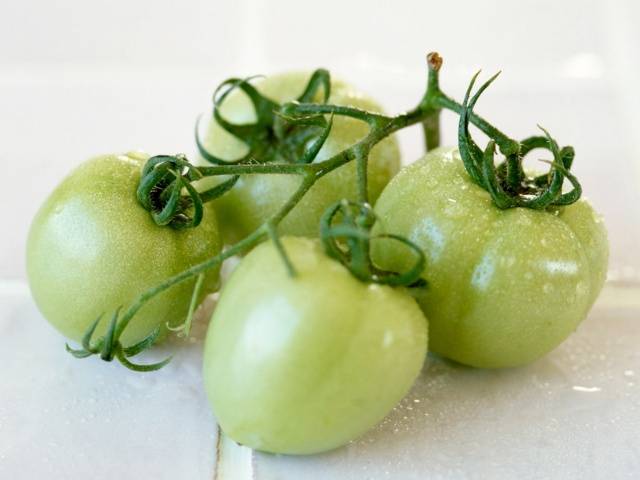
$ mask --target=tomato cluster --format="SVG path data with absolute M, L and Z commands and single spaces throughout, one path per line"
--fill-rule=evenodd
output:
M 586 201 L 541 210 L 496 208 L 488 193 L 470 178 L 456 149 L 437 149 L 401 170 L 397 141 L 391 136 L 378 143 L 369 154 L 368 195 L 377 219 L 370 236 L 404 237 L 425 255 L 424 285 L 413 288 L 364 281 L 324 249 L 318 238 L 320 220 L 327 207 L 342 199 L 358 200 L 356 162 L 345 164 L 319 179 L 277 227 L 280 235 L 257 246 L 246 255 L 224 285 L 207 334 L 204 357 L 204 383 L 214 411 L 223 430 L 239 443 L 268 452 L 306 454 L 328 450 L 349 442 L 380 421 L 407 392 L 420 373 L 427 350 L 473 367 L 512 367 L 534 361 L 560 344 L 584 319 L 598 295 L 606 275 L 608 248 L 604 224 Z M 58 186 L 35 216 L 28 239 L 27 270 L 33 296 L 44 316 L 67 337 L 91 346 L 85 334 L 98 316 L 125 307 L 158 283 L 221 253 L 222 239 L 230 245 L 258 230 L 299 187 L 301 176 L 265 173 L 240 176 L 231 190 L 205 206 L 203 220 L 197 228 L 179 230 L 156 226 L 147 210 L 135 200 L 146 155 L 104 155 L 83 164 Z M 178 324 L 187 316 L 194 278 L 155 295 L 139 310 L 118 340 L 126 345 L 141 341 L 156 329 Z M 360 119 L 337 117 L 314 162 L 320 163 L 362 139 L 370 128 Z M 416 262 L 403 243 L 356 238 L 356 242 L 371 248 L 368 262 L 385 271 L 404 272 Z M 212 117 L 202 143 L 214 156 L 231 161 L 246 154 L 247 147 Z M 271 77 L 256 83 L 261 94 L 280 104 L 299 98 L 309 74 L 292 73 Z M 333 80 L 329 103 L 381 112 L 378 104 L 346 83 Z M 255 123 L 256 111 L 240 90 L 228 95 L 220 109 L 226 120 L 242 125 Z M 218 269 L 206 270 L 196 301 L 218 287 Z M 229 179 L 229 175 L 202 180 L 203 189 Z M 160 202 L 172 203 L 164 193 L 150 189 Z M 98 323 L 97 336 L 106 334 L 106 323 Z

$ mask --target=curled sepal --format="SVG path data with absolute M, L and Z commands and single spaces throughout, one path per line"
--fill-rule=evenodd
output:
M 100 314 L 95 320 L 89 327 L 85 333 L 82 339 L 81 343 L 84 351 L 92 353 L 92 354 L 100 352 L 100 345 L 92 345 L 91 340 L 94 334 L 96 329 L 102 318 L 104 314 Z
M 147 372 L 156 371 L 162 368 L 168 364 L 172 359 L 172 355 L 159 362 L 151 364 L 137 364 L 132 362 L 127 359 L 127 357 L 122 349 L 118 349 L 116 353 L 116 357 L 122 365 L 131 370 L 138 372 Z
M 577 179 L 564 165 L 557 162 L 553 162 L 546 160 L 541 160 L 542 162 L 550 164 L 555 169 L 560 171 L 570 182 L 573 188 L 568 192 L 562 194 L 557 197 L 553 204 L 558 206 L 571 204 L 575 202 L 580 198 L 582 191 L 581 185 Z
M 183 229 L 195 227 L 200 224 L 204 214 L 204 203 L 216 199 L 231 189 L 238 180 L 238 176 L 233 176 L 213 187 L 200 192 L 190 183 L 203 178 L 202 172 L 182 155 L 158 155 L 150 158 L 143 168 L 137 191 L 137 199 L 142 206 L 149 211 L 155 223 L 159 225 L 168 225 L 176 229 Z
M 123 347 L 122 350 L 126 357 L 132 357 L 137 355 L 143 351 L 153 346 L 159 337 L 161 331 L 160 327 L 156 327 L 149 335 L 139 342 L 135 344 L 128 347 Z
M 199 132 L 200 130 L 200 123 L 201 117 L 200 115 L 196 121 L 195 132 L 195 141 L 198 152 L 203 159 L 210 163 L 218 165 L 231 165 L 247 163 L 253 159 L 252 153 L 250 150 L 244 155 L 236 159 L 230 160 L 223 159 L 209 152 L 201 140 Z
M 179 203 L 183 186 L 182 178 L 180 175 L 176 175 L 174 180 L 170 183 L 170 188 L 166 188 L 163 192 L 170 192 L 168 199 L 164 198 L 165 196 L 161 193 L 158 198 L 164 200 L 163 205 L 158 205 L 160 206 L 159 210 L 152 210 L 151 212 L 154 222 L 159 225 L 166 225 L 172 222 L 172 221 L 177 215 L 179 207 Z
M 465 94 L 459 119 L 458 130 L 458 142 L 459 150 L 465 169 L 473 181 L 477 184 L 486 188 L 481 172 L 482 156 L 482 151 L 474 141 L 470 134 L 469 129 L 470 114 L 472 109 L 469 106 L 470 93 L 480 72 L 479 70 L 472 78 Z
M 116 344 L 117 340 L 115 337 L 116 326 L 121 308 L 120 306 L 113 314 L 101 343 L 100 355 L 103 360 L 108 361 L 112 361 L 114 357 L 115 351 L 118 347 Z
M 422 249 L 415 244 L 404 237 L 394 234 L 383 233 L 373 236 L 371 240 L 384 239 L 394 240 L 401 243 L 410 249 L 416 257 L 416 259 L 412 267 L 404 272 L 395 272 L 376 269 L 376 282 L 393 286 L 407 286 L 413 288 L 423 288 L 427 286 L 427 281 L 422 277 L 426 264 L 426 258 Z
M 482 159 L 482 166 L 483 186 L 490 194 L 494 202 L 498 208 L 504 209 L 517 206 L 514 201 L 504 190 L 498 179 L 496 171 L 494 159 L 495 151 L 495 143 L 492 139 L 488 144 L 484 152 Z
M 372 273 L 369 249 L 370 229 L 375 220 L 374 213 L 370 205 L 346 200 L 342 200 L 334 204 L 327 209 L 321 218 L 320 227 L 320 236 L 327 254 L 339 261 L 348 268 L 355 277 L 363 281 L 372 281 Z M 339 217 L 339 223 L 333 223 Z
M 307 164 L 313 162 L 330 134 L 333 124 L 334 114 L 327 120 L 323 114 L 299 115 L 294 114 L 297 103 L 290 102 L 283 105 L 280 110 L 276 111 L 276 120 L 274 124 L 274 134 L 277 139 L 279 157 L 289 163 Z
M 254 77 L 243 79 L 234 78 L 224 81 L 216 90 L 214 94 L 213 119 L 222 128 L 246 145 L 248 151 L 237 159 L 223 159 L 209 152 L 200 138 L 198 121 L 196 125 L 196 144 L 200 154 L 206 160 L 215 164 L 233 164 L 279 162 L 294 163 L 309 163 L 315 156 L 326 139 L 327 130 L 330 126 L 322 114 L 289 117 L 286 112 L 292 103 L 299 102 L 312 102 L 322 92 L 319 99 L 320 103 L 326 103 L 331 92 L 329 71 L 318 69 L 312 74 L 303 91 L 295 101 L 281 105 L 262 95 L 250 82 Z M 234 90 L 241 90 L 251 102 L 257 120 L 252 123 L 236 124 L 225 118 L 220 111 L 223 104 Z
M 171 357 L 157 363 L 144 365 L 132 363 L 128 359 L 152 347 L 160 336 L 160 327 L 154 329 L 147 337 L 133 345 L 125 347 L 120 343 L 120 338 L 128 321 L 119 315 L 122 308 L 118 308 L 112 316 L 105 334 L 94 343 L 92 343 L 92 338 L 103 316 L 102 314 L 88 327 L 82 339 L 82 349 L 71 348 L 68 344 L 64 344 L 67 352 L 79 359 L 97 355 L 104 361 L 111 362 L 115 358 L 126 367 L 132 370 L 144 372 L 157 370 L 169 363 Z
M 521 142 L 514 141 L 492 127 L 482 129 L 491 138 L 485 150 L 481 151 L 470 135 L 469 124 L 476 103 L 480 96 L 495 79 L 495 75 L 482 85 L 474 95 L 470 98 L 478 73 L 472 77 L 461 108 L 458 130 L 458 145 L 463 164 L 471 179 L 489 193 L 495 205 L 502 209 L 520 207 L 540 210 L 553 206 L 569 205 L 579 199 L 582 191 L 580 184 L 575 176 L 570 171 L 575 155 L 573 148 L 569 146 L 559 148 L 557 143 L 546 130 L 540 127 L 545 135 L 528 137 Z M 543 148 L 553 154 L 553 161 L 549 162 L 550 168 L 547 174 L 534 177 L 526 176 L 522 166 L 524 156 L 536 149 Z M 495 162 L 496 144 L 506 159 L 496 167 Z M 568 179 L 573 188 L 569 192 L 563 193 L 564 179 Z M 486 121 L 474 117 L 486 126 Z
M 250 82 L 257 76 L 242 79 L 234 78 L 226 80 L 219 85 L 215 91 L 213 97 L 213 116 L 220 126 L 239 139 L 249 145 L 253 142 L 255 136 L 260 134 L 263 128 L 273 123 L 273 112 L 279 105 L 261 94 Z M 220 108 L 230 93 L 239 88 L 250 99 L 256 118 L 256 122 L 249 124 L 237 124 L 227 121 L 220 112 Z
M 395 286 L 422 287 L 426 285 L 422 275 L 426 262 L 424 254 L 420 248 L 406 238 L 393 234 L 385 234 L 371 235 L 371 230 L 377 219 L 376 215 L 369 204 L 342 200 L 329 207 L 322 216 L 320 227 L 320 237 L 327 255 L 341 262 L 358 279 L 365 282 L 384 284 Z M 370 250 L 371 240 L 389 239 L 397 241 L 407 246 L 415 253 L 416 261 L 410 269 L 404 272 L 398 272 L 383 270 L 376 266 L 370 257 Z
M 74 349 L 70 347 L 68 343 L 65 343 L 65 350 L 76 358 L 80 359 L 85 358 L 94 354 L 93 352 L 87 351 L 83 349 Z
M 313 73 L 307 84 L 304 91 L 297 99 L 300 103 L 307 103 L 313 101 L 319 89 L 322 88 L 323 93 L 321 103 L 326 103 L 330 97 L 331 91 L 331 80 L 329 71 L 325 69 L 316 69 Z
M 308 142 L 304 146 L 303 152 L 297 161 L 297 163 L 307 164 L 313 162 L 316 158 L 322 147 L 325 143 L 330 133 L 333 123 L 333 114 L 321 129 L 319 135 Z
M 218 198 L 233 188 L 233 187 L 237 182 L 240 177 L 239 175 L 233 175 L 226 180 L 209 189 L 199 192 L 200 199 L 205 203 L 211 200 Z
M 81 340 L 82 349 L 75 349 L 70 347 L 68 343 L 65 343 L 65 348 L 67 352 L 71 354 L 76 358 L 80 359 L 101 353 L 102 341 L 100 341 L 96 344 L 92 344 L 91 340 L 99 323 L 104 315 L 105 314 L 100 314 L 88 327 Z

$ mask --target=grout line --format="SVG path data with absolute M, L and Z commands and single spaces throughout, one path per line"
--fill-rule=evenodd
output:
M 216 423 L 216 428 L 217 432 L 215 446 L 215 463 L 213 475 L 212 480 L 219 480 L 218 474 L 219 472 L 219 467 L 221 455 L 220 456 L 221 448 L 221 440 L 222 432 L 219 425 Z
M 216 464 L 214 471 L 213 480 L 255 480 L 255 460 L 254 451 L 247 447 L 238 444 L 224 434 L 218 425 L 217 427 L 218 435 L 215 448 Z

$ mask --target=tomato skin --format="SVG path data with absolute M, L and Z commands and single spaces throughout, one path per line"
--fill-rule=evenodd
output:
M 464 169 L 457 150 L 437 149 L 401 171 L 384 190 L 375 208 L 381 220 L 378 228 L 407 237 L 422 248 L 428 258 L 424 275 L 430 286 L 417 300 L 430 321 L 430 347 L 432 351 L 462 363 L 478 367 L 509 367 L 528 363 L 546 354 L 562 342 L 586 316 L 602 287 L 606 276 L 608 253 L 607 234 L 603 223 L 586 201 L 582 200 L 572 205 L 552 211 L 535 211 L 524 208 L 501 210 L 494 206 L 487 192 L 473 183 Z M 374 258 L 382 267 L 390 269 L 406 268 L 410 260 L 403 251 L 391 245 L 374 244 Z
M 401 289 L 365 284 L 355 279 L 345 267 L 325 255 L 318 241 L 299 237 L 283 237 L 284 246 L 297 270 L 296 278 L 290 277 L 271 242 L 261 244 L 245 257 L 224 287 L 213 315 L 205 343 L 204 366 L 205 386 L 216 417 L 224 432 L 236 441 L 253 448 L 274 453 L 309 454 L 336 448 L 358 436 L 380 421 L 407 392 L 418 374 L 425 358 L 427 342 L 427 322 L 413 298 Z
M 181 231 L 155 225 L 148 211 L 137 203 L 136 191 L 146 155 L 145 154 L 107 155 L 94 158 L 82 164 L 60 183 L 43 204 L 32 222 L 27 243 L 27 274 L 33 296 L 44 317 L 66 337 L 79 342 L 91 323 L 101 314 L 106 315 L 95 334 L 94 340 L 105 331 L 107 322 L 118 307 L 128 307 L 138 295 L 175 274 L 218 253 L 222 246 L 213 209 L 208 206 L 200 227 Z M 125 346 L 142 339 L 158 326 L 164 328 L 166 323 L 179 324 L 186 316 L 194 282 L 189 280 L 175 286 L 154 298 L 139 311 L 120 338 Z M 219 272 L 211 271 L 206 274 L 202 296 L 216 288 Z
M 261 225 L 268 216 L 274 214 L 291 196 L 301 181 L 298 175 L 246 175 L 241 178 L 233 189 L 214 203 L 225 241 L 233 243 L 243 238 Z M 325 176 L 318 181 L 279 226 L 279 231 L 284 235 L 317 237 L 319 220 L 324 210 L 332 204 L 344 198 L 357 199 L 357 187 L 355 162 L 350 162 Z M 369 200 L 373 204 L 386 184 L 400 168 L 400 154 L 396 139 L 392 136 L 379 143 L 371 152 L 369 159 Z M 315 162 L 327 159 L 352 145 L 365 136 L 369 127 L 362 121 L 335 115 L 331 132 Z M 311 73 L 290 72 L 268 77 L 255 83 L 256 88 L 265 96 L 279 103 L 293 100 L 302 93 Z M 212 118 L 203 139 L 203 143 L 209 152 L 228 160 L 239 158 L 247 152 L 246 146 L 219 126 Z M 331 86 L 332 91 L 328 103 L 356 107 L 366 110 L 380 112 L 382 108 L 374 100 L 342 81 L 333 79 Z M 255 115 L 249 102 L 243 94 L 234 92 L 226 99 L 221 108 L 222 116 L 233 123 L 250 123 L 255 121 Z M 208 164 L 205 160 L 199 158 L 197 163 Z

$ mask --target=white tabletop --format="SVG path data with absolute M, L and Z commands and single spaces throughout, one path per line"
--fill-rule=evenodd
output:
M 527 367 L 503 370 L 470 369 L 430 358 L 412 391 L 380 425 L 346 447 L 317 456 L 293 457 L 259 454 L 219 436 L 204 396 L 200 371 L 202 340 L 208 308 L 200 312 L 192 341 L 172 341 L 149 353 L 145 360 L 156 361 L 170 352 L 176 355 L 168 367 L 154 374 L 141 375 L 93 358 L 77 361 L 63 350 L 64 339 L 44 322 L 34 306 L 25 285 L 13 282 L 0 284 L 0 362 L 3 372 L 0 394 L 0 478 L 22 479 L 91 477 L 96 480 L 122 478 L 249 480 L 286 479 L 363 479 L 490 478 L 497 479 L 636 478 L 640 468 L 640 327 L 640 288 L 607 286 L 591 315 L 569 340 L 545 358 Z

